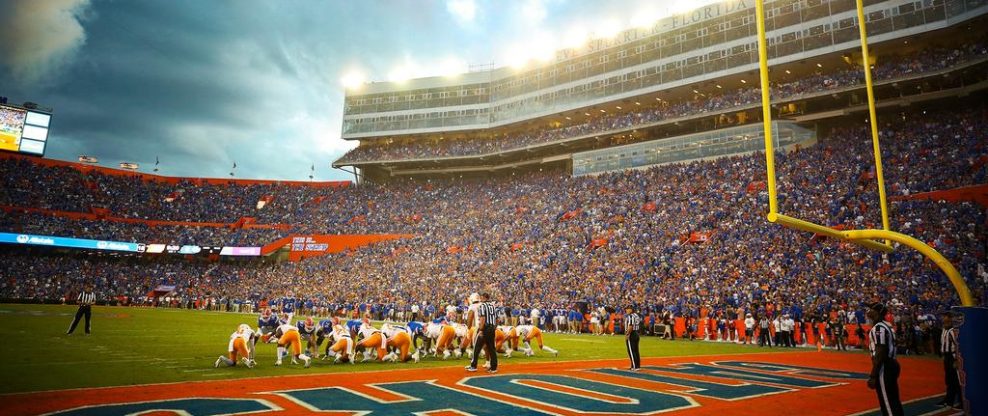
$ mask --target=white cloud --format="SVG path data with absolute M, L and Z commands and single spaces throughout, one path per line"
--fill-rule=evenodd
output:
M 80 18 L 89 6 L 89 0 L 46 0 L 42 1 L 18 0 L 0 7 L 0 39 L 4 39 L 0 44 L 0 62 L 16 81 L 32 84 L 55 74 L 68 63 L 80 46 L 85 43 L 86 35 L 81 23 Z
M 460 23 L 471 23 L 475 20 L 477 8 L 475 0 L 447 0 L 446 5 L 447 11 L 453 15 Z

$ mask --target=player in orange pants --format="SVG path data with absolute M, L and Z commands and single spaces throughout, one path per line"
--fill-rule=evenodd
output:
M 450 325 L 441 325 L 441 332 L 437 342 L 436 352 L 437 356 L 442 352 L 444 360 L 449 358 L 451 354 L 453 342 L 456 337 L 456 331 L 454 327 Z
M 473 352 L 473 343 L 476 338 L 476 328 L 472 327 L 466 330 L 464 335 L 461 339 L 459 347 L 461 353 L 465 350 L 469 358 L 472 358 Z
M 515 342 L 515 347 L 518 348 L 518 342 L 524 342 L 525 346 L 525 355 L 530 356 L 535 355 L 530 345 L 530 341 L 534 339 L 537 343 L 540 349 L 550 352 L 554 355 L 558 355 L 558 351 L 550 347 L 544 345 L 542 337 L 542 333 L 540 329 L 531 325 L 521 325 L 516 328 L 518 336 Z
M 349 331 L 343 325 L 333 325 L 333 331 L 330 335 L 331 341 L 330 340 L 331 345 L 327 350 L 327 356 L 331 356 L 335 357 L 334 362 L 348 362 L 354 365 L 353 355 L 354 345 Z
M 228 356 L 219 356 L 215 362 L 213 367 L 218 367 L 222 364 L 229 366 L 235 366 L 238 361 L 238 356 L 248 368 L 254 368 L 255 362 L 250 357 L 250 350 L 248 346 L 254 335 L 254 331 L 246 324 L 241 324 L 235 332 L 231 334 L 231 338 L 228 347 Z
M 311 358 L 307 355 L 302 353 L 302 346 L 301 337 L 296 326 L 288 324 L 284 324 L 279 326 L 274 335 L 277 339 L 278 346 L 277 351 L 278 357 L 275 365 L 280 366 L 282 362 L 282 358 L 286 353 L 286 349 L 291 354 L 293 364 L 296 363 L 295 359 L 297 358 L 304 361 L 304 365 L 307 369 L 311 364 Z
M 371 350 L 377 350 L 376 359 L 382 362 L 386 354 L 386 339 L 380 331 L 372 326 L 369 321 L 365 318 L 363 323 L 357 332 L 364 337 L 356 346 L 356 351 L 364 351 L 364 361 L 371 359 Z
M 505 352 L 505 357 L 510 358 L 513 351 L 518 345 L 518 336 L 515 327 L 509 326 L 500 326 L 496 328 L 495 343 L 495 350 L 498 352 Z M 507 345 L 506 351 L 503 349 L 506 343 Z
M 409 355 L 409 350 L 412 344 L 412 340 L 407 328 L 399 326 L 393 326 L 387 323 L 382 326 L 381 332 L 386 338 L 386 344 L 387 348 L 393 350 L 383 360 L 390 361 L 395 361 L 406 362 L 410 360 L 418 362 L 419 358 L 418 350 Z

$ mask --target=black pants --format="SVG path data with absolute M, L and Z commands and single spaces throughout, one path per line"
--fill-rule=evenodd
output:
M 488 324 L 483 327 L 482 331 L 480 331 L 477 339 L 474 344 L 474 350 L 471 367 L 477 368 L 477 366 L 481 348 L 485 350 L 490 364 L 490 370 L 493 371 L 497 370 L 498 362 L 497 352 L 495 348 L 496 326 L 491 324 Z
M 639 351 L 639 341 L 640 341 L 638 333 L 635 331 L 631 331 L 626 341 L 626 345 L 630 361 L 631 361 L 631 368 L 635 369 L 640 368 L 641 364 L 641 357 Z
M 771 335 L 769 329 L 759 329 L 759 338 L 758 342 L 759 346 L 767 346 L 771 347 Z
M 881 410 L 883 415 L 904 416 L 903 408 L 899 396 L 898 379 L 900 371 L 900 367 L 897 361 L 893 360 L 883 365 L 880 371 L 876 392 Z
M 947 405 L 952 405 L 960 401 L 961 395 L 959 380 L 956 368 L 954 368 L 955 362 L 955 356 L 951 353 L 946 353 L 944 356 L 944 366 L 946 390 L 944 401 Z
M 85 333 L 88 334 L 91 332 L 91 305 L 83 305 L 78 308 L 77 312 L 73 321 L 67 333 L 69 334 L 73 333 L 76 327 L 83 315 L 85 316 Z

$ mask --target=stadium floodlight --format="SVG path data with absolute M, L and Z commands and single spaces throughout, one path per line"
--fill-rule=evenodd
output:
M 574 49 L 580 48 L 586 46 L 590 38 L 588 30 L 584 27 L 579 25 L 573 27 L 566 31 L 561 46 Z
M 530 51 L 525 48 L 526 47 L 510 47 L 505 58 L 506 63 L 512 68 L 518 70 L 525 68 L 530 60 Z
M 535 60 L 542 62 L 550 62 L 555 59 L 557 47 L 554 38 L 547 33 L 539 33 L 531 39 L 526 49 L 530 57 Z
M 650 29 L 662 16 L 661 12 L 653 6 L 649 5 L 644 8 L 633 15 L 630 22 L 632 27 L 642 29 Z
M 440 76 L 449 77 L 453 77 L 468 72 L 468 65 L 463 61 L 455 57 L 449 57 L 440 62 L 439 67 Z
M 407 65 L 402 65 L 392 70 L 388 75 L 388 80 L 391 82 L 403 82 L 413 77 L 411 68 Z
M 347 89 L 352 89 L 360 87 L 365 81 L 365 77 L 360 72 L 353 71 L 344 75 L 340 80 L 342 85 Z

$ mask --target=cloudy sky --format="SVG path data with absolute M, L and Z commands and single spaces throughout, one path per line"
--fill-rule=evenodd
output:
M 453 68 L 495 62 L 499 67 L 548 45 L 566 45 L 591 33 L 615 32 L 669 11 L 654 10 L 656 3 L 676 9 L 693 2 L 684 0 L 516 0 L 350 0 L 316 1 L 248 0 L 3 0 L 0 7 L 0 93 L 14 103 L 32 101 L 55 109 L 46 157 L 73 161 L 80 153 L 99 157 L 103 165 L 115 166 L 120 161 L 138 162 L 146 172 L 160 158 L 162 174 L 180 176 L 227 176 L 234 161 L 238 178 L 307 179 L 314 164 L 316 180 L 349 179 L 348 174 L 329 168 L 330 163 L 356 144 L 340 140 L 343 89 L 340 79 L 357 74 L 368 80 L 387 80 L 392 77 L 437 75 Z

